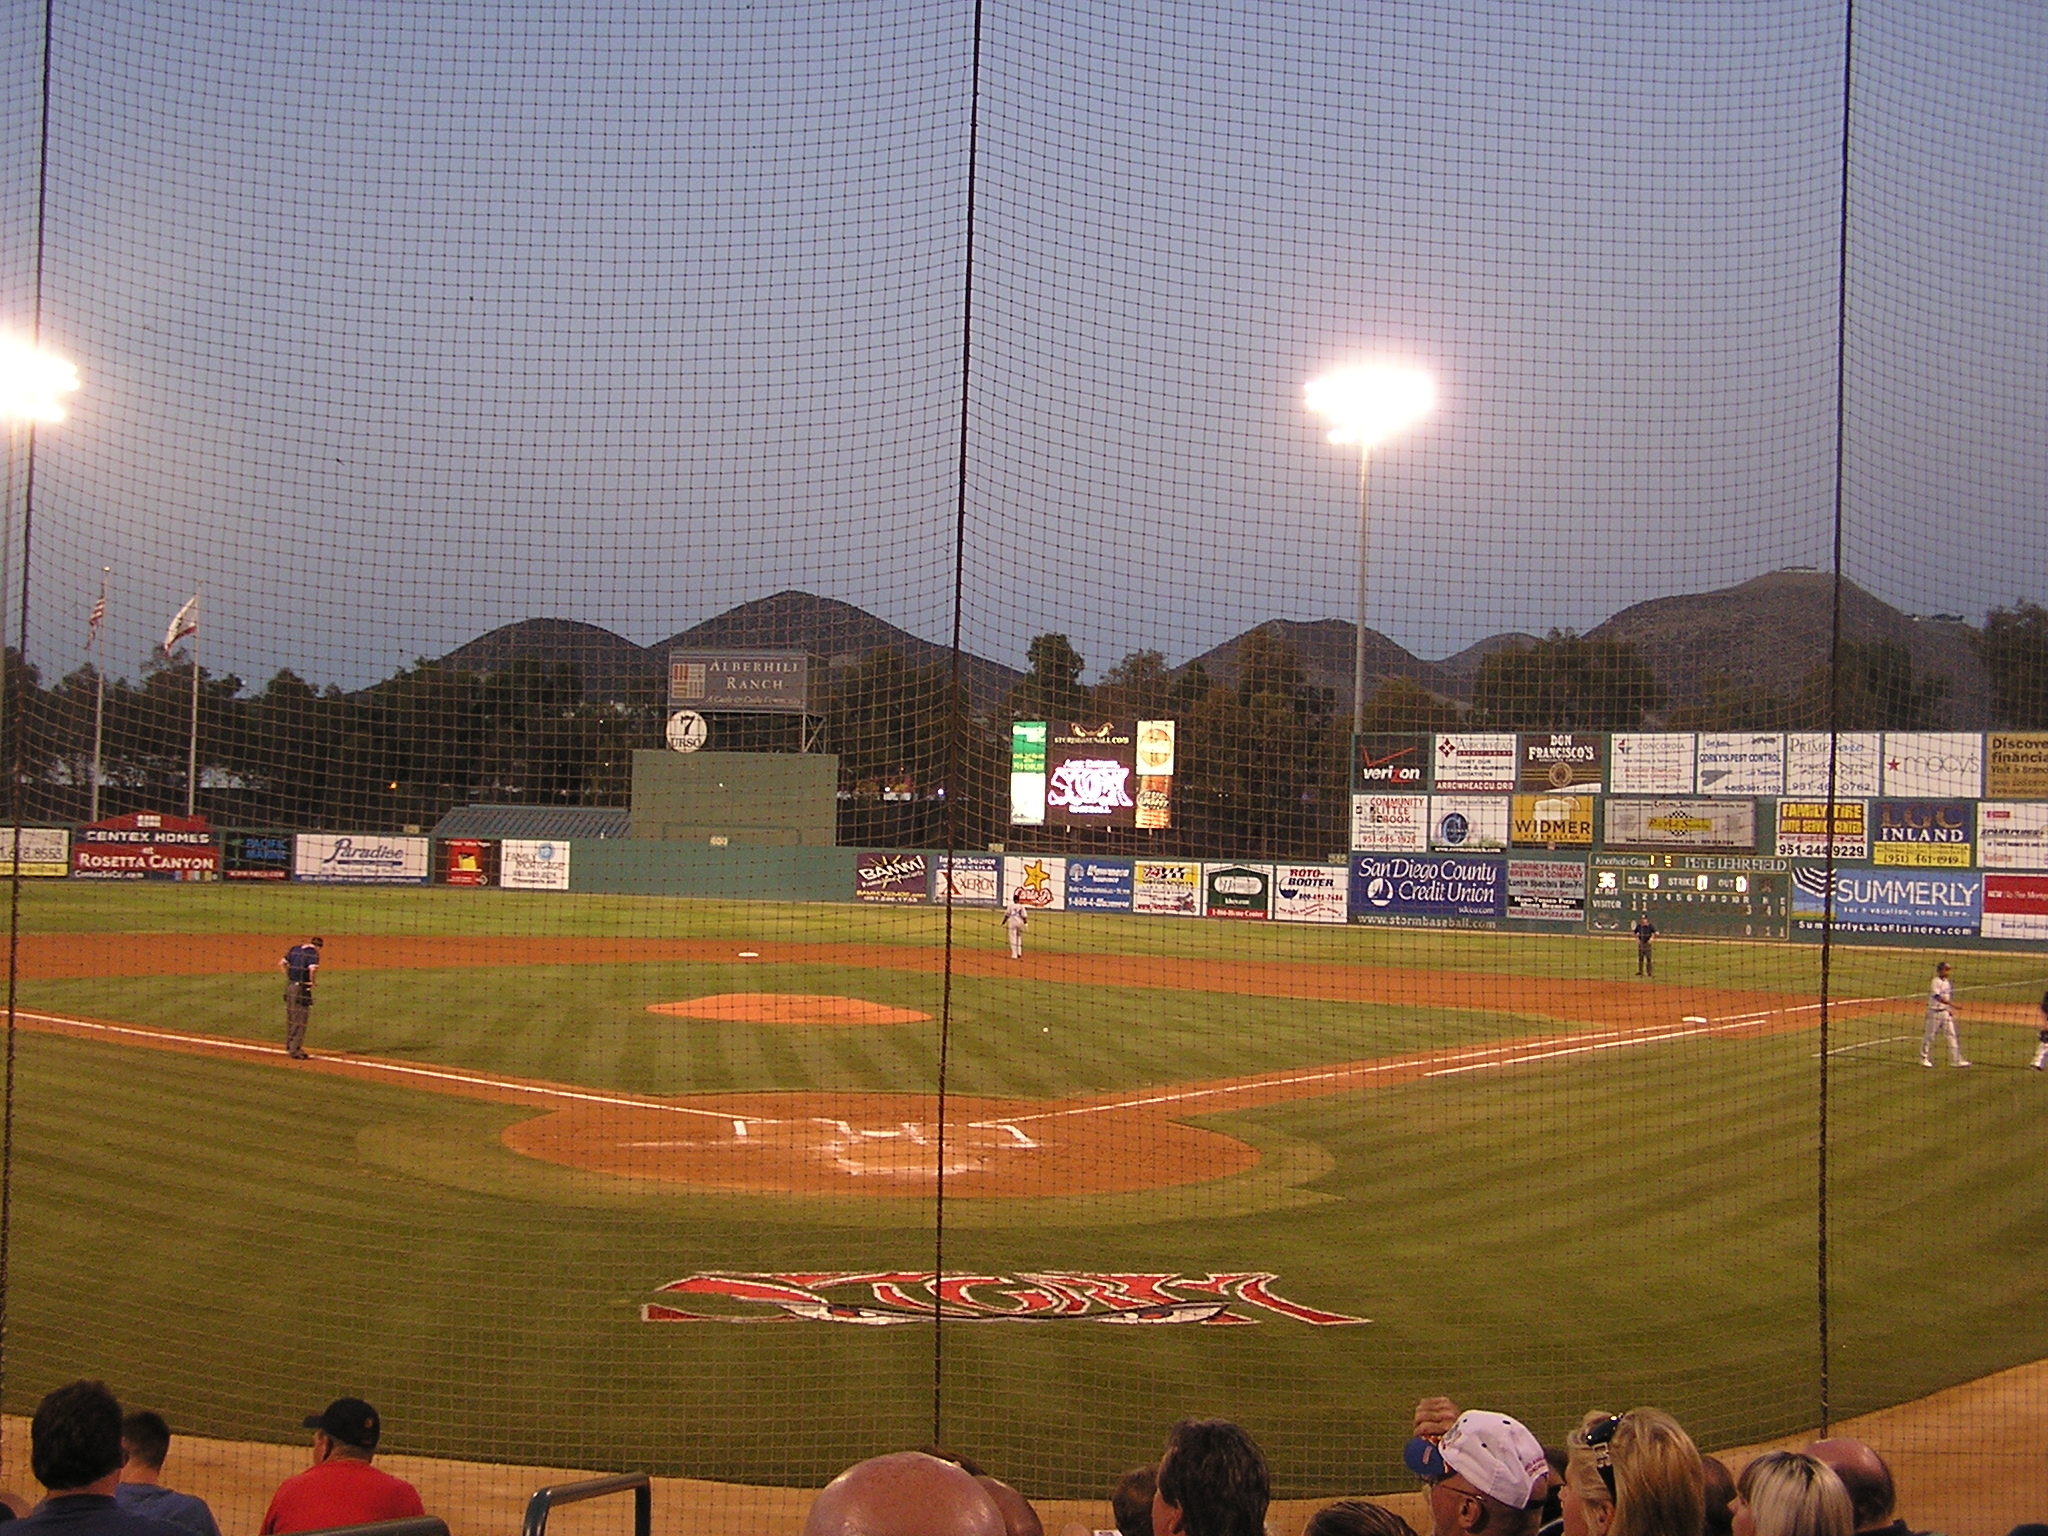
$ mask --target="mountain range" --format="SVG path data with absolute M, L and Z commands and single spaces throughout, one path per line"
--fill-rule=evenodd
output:
M 839 600 L 787 591 L 742 604 L 645 648 L 596 625 L 547 617 L 525 620 L 490 631 L 441 657 L 442 665 L 480 672 L 501 670 L 520 657 L 578 666 L 586 697 L 618 700 L 660 685 L 671 648 L 801 649 L 823 657 L 836 672 L 890 646 L 912 666 L 948 665 L 950 650 Z M 1636 646 L 1665 687 L 1671 709 L 1701 703 L 1716 678 L 1789 696 L 1827 656 L 1832 577 L 1815 571 L 1785 569 L 1718 591 L 1658 598 L 1631 606 L 1586 632 L 1589 638 L 1628 641 Z M 1950 616 L 1923 618 L 1906 614 L 1846 582 L 1841 626 L 1848 641 L 1893 641 L 1910 651 L 1917 673 L 1947 678 L 1946 724 L 1953 729 L 1983 729 L 1992 722 L 1992 694 L 1968 624 Z M 1355 630 L 1349 620 L 1272 620 L 1213 647 L 1173 670 L 1200 663 L 1214 679 L 1234 681 L 1239 647 L 1255 629 L 1277 630 L 1299 650 L 1309 680 L 1344 701 L 1350 694 Z M 1389 677 L 1407 678 L 1449 699 L 1468 700 L 1480 663 L 1490 652 L 1535 638 L 1518 632 L 1496 634 L 1442 660 L 1426 660 L 1368 628 L 1368 688 Z M 994 713 L 1023 672 L 987 658 L 963 654 L 960 669 L 974 709 Z

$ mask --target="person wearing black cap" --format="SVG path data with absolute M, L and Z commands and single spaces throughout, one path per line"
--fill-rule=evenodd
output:
M 304 1426 L 314 1431 L 312 1468 L 285 1480 L 275 1492 L 261 1527 L 261 1536 L 285 1536 L 294 1532 L 421 1516 L 425 1512 L 418 1491 L 409 1483 L 370 1466 L 382 1430 L 377 1410 L 361 1399 L 349 1397 L 335 1400 L 320 1414 L 306 1417 Z

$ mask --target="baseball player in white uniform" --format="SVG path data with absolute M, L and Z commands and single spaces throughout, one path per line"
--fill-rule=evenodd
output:
M 1938 1035 L 1946 1037 L 1950 1062 L 1953 1067 L 1968 1067 L 1972 1064 L 1961 1055 L 1955 1024 L 1949 963 L 1941 962 L 1937 966 L 1928 994 L 1926 1020 L 1920 1054 L 1920 1066 L 1932 1067 L 1931 1050 Z
M 1022 957 L 1024 932 L 1028 922 L 1028 915 L 1024 905 L 1013 896 L 1007 906 L 1000 923 L 1007 931 L 1011 958 L 1016 961 Z

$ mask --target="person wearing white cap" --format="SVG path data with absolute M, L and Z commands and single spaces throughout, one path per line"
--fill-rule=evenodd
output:
M 1480 1410 L 1466 1410 L 1439 1436 L 1418 1434 L 1404 1449 L 1404 1464 L 1429 1484 L 1427 1497 L 1432 1536 L 1530 1536 L 1539 1528 L 1551 1471 L 1542 1445 L 1524 1425 L 1509 1416 Z M 1418 1427 L 1422 1425 L 1434 1400 L 1427 1399 L 1417 1408 Z

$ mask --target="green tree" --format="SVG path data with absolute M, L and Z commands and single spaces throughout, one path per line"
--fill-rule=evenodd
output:
M 1980 655 L 1992 685 L 1997 720 L 2003 726 L 2021 729 L 2048 729 L 2048 610 L 2033 602 L 2019 601 L 2009 608 L 1999 607 L 1988 612 L 1983 633 L 1977 640 Z
M 1428 732 L 1456 730 L 1461 717 L 1458 707 L 1409 678 L 1387 677 L 1366 701 L 1361 730 L 1368 732 Z
M 1529 646 L 1512 646 L 1493 652 L 1481 661 L 1474 687 L 1474 722 L 1502 729 L 1553 731 L 1633 730 L 1641 726 L 1646 715 L 1663 707 L 1666 692 L 1630 641 L 1588 639 L 1567 630 L 1552 630 L 1548 637 Z
M 1842 641 L 1838 655 L 1840 677 L 1839 694 L 1835 695 L 1826 663 L 1811 669 L 1802 681 L 1793 711 L 1796 725 L 1810 729 L 1869 730 L 1918 730 L 1938 725 L 1949 688 L 1947 678 L 1916 674 L 1910 651 L 1894 641 Z
M 1065 634 L 1047 633 L 1035 637 L 1026 651 L 1030 670 L 1011 691 L 1007 705 L 1010 719 L 1077 720 L 1088 719 L 1096 711 L 1089 690 L 1078 681 L 1086 663 Z
M 1711 672 L 1705 676 L 1701 703 L 1675 708 L 1668 717 L 1668 728 L 1680 731 L 1775 731 L 1797 724 L 1793 702 L 1761 683 L 1739 683 L 1723 673 Z

